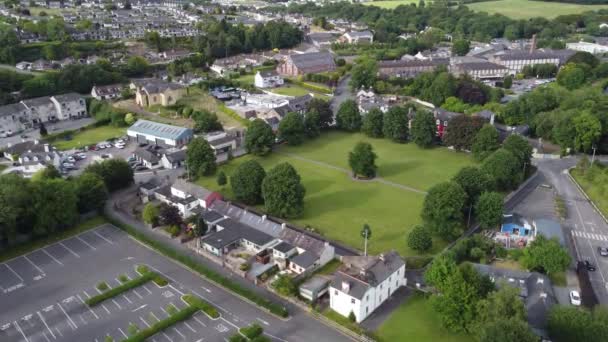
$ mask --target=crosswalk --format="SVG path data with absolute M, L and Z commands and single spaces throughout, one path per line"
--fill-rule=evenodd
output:
M 597 234 L 576 230 L 572 230 L 572 235 L 576 237 L 580 237 L 593 240 L 604 241 L 608 241 L 608 235 Z

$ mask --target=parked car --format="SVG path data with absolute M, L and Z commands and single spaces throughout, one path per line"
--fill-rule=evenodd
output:
M 78 153 L 77 156 L 78 154 L 78 158 L 82 159 L 86 159 L 87 156 L 86 153 Z
M 63 164 L 62 162 L 62 166 L 65 168 L 73 168 L 75 165 L 72 163 L 68 162 L 64 162 Z
M 96 145 L 91 145 L 89 148 L 89 150 L 96 151 L 100 150 L 98 149 L 100 148 Z
M 109 154 L 101 154 L 101 156 L 99 156 L 103 159 L 107 159 L 111 157 L 110 156 Z
M 76 158 L 72 157 L 74 156 L 69 156 L 65 159 L 70 163 L 74 163 L 76 162 Z
M 581 304 L 581 298 L 579 293 L 577 292 L 579 291 L 572 290 L 569 295 L 571 304 L 576 306 L 580 306 Z
M 588 260 L 583 260 L 585 261 L 579 261 L 578 265 L 579 269 L 581 267 L 583 267 L 589 271 L 592 272 L 596 271 L 596 267 Z
M 600 255 L 604 257 L 608 257 L 608 247 L 598 247 L 598 251 Z
M 116 143 L 114 146 L 119 149 L 123 149 L 125 148 L 125 144 L 124 143 L 120 144 L 122 143 Z

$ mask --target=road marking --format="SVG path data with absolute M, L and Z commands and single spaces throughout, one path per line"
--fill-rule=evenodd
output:
M 63 266 L 64 264 L 58 260 L 48 252 L 44 249 L 41 249 L 41 251 L 42 251 L 46 254 L 56 262 L 61 265 Z
M 123 332 L 121 328 L 118 328 L 118 329 L 122 335 L 126 338 L 128 338 L 128 336 Z
M 132 302 L 126 295 L 126 294 L 121 295 L 131 304 L 132 304 Z
M 139 298 L 139 299 L 143 299 L 143 297 L 134 289 L 131 291 L 136 294 Z
M 220 317 L 221 319 L 227 323 L 232 326 L 236 329 L 239 330 L 239 327 L 234 324 L 223 317 Z M 225 331 L 221 331 L 219 332 L 223 332 L 227 331 L 227 329 Z M 219 325 L 218 326 L 218 327 L 222 325 L 221 324 Z
M 62 338 L 63 336 L 60 330 L 56 327 L 55 328 L 56 331 Z
M 158 321 L 160 321 L 160 319 L 152 312 L 149 313 Z
M 80 256 L 71 249 L 66 246 L 63 242 L 58 243 L 64 248 L 70 252 L 72 254 L 78 258 L 80 258 Z
M 165 332 L 161 333 L 163 334 L 165 338 L 167 338 L 170 342 L 174 342 L 173 341 Z
M 149 323 L 147 323 L 141 316 L 139 317 L 142 322 L 149 328 L 151 327 Z
M 117 306 L 119 310 L 122 309 L 120 305 L 113 299 L 112 298 L 112 302 Z
M 111 313 L 104 304 L 101 304 L 105 311 L 110 315 Z
M 182 338 L 183 339 L 187 338 L 184 336 L 186 335 L 184 335 L 175 327 L 171 328 L 178 333 Z
M 168 316 L 170 316 L 169 313 L 164 309 L 166 308 L 163 308 L 162 306 L 160 307 L 163 312 Z
M 83 239 L 78 236 L 75 237 L 82 242 L 93 250 L 97 250 L 96 249 L 95 247 L 91 245 Z
M 54 339 L 56 339 L 56 337 L 52 331 L 49 327 L 44 318 L 39 311 L 37 313 L 43 323 Z
M 86 298 L 91 298 L 91 296 L 85 291 L 87 290 L 83 290 L 83 293 L 88 297 Z
M 86 304 L 78 294 L 77 297 L 80 301 L 81 301 L 83 305 L 85 305 L 88 309 L 94 316 L 97 319 L 99 319 L 98 315 L 87 305 Z
M 269 323 L 267 321 L 263 320 L 260 318 L 256 318 L 257 320 L 261 322 L 265 325 L 269 326 Z
M 42 269 L 35 264 L 28 258 L 27 257 L 26 255 L 22 256 L 33 266 L 42 274 L 44 275 L 45 273 Z
M 44 331 L 42 331 L 43 336 L 44 336 L 47 341 L 48 342 L 52 342 L 50 340 Z
M 15 321 L 13 322 L 18 331 L 21 333 L 24 338 L 26 342 L 29 342 L 29 340 L 20 327 L 17 322 L 18 321 Z
M 187 322 L 184 322 L 184 323 L 192 332 L 196 333 L 197 331 L 190 326 Z
M 70 326 L 74 329 L 72 330 L 76 330 L 78 328 L 77 326 L 71 318 L 66 312 L 63 308 L 59 303 L 57 303 L 59 307 L 64 314 L 68 319 L 69 323 L 70 321 L 72 325 Z
M 147 304 L 143 304 L 145 305 L 142 305 L 139 307 L 131 311 L 134 312 L 139 311 L 139 310 L 144 308 L 147 307 Z
M 206 324 L 201 321 L 198 317 L 194 316 L 192 317 L 200 324 L 204 327 L 206 327 Z
M 14 274 L 19 278 L 22 283 L 24 282 L 23 278 L 17 273 L 6 263 L 4 265 Z
M 148 293 L 148 294 L 152 294 L 152 291 L 149 289 L 148 288 L 145 284 L 143 287 Z
M 201 288 L 203 288 L 206 292 L 211 293 L 211 290 L 205 287 L 201 286 Z
M 215 306 L 221 310 L 229 314 L 230 314 L 230 312 L 224 308 L 218 305 L 207 298 L 203 296 L 196 292 L 197 291 L 192 290 L 192 294 L 193 293 Z
M 98 232 L 94 231 L 93 233 L 97 235 L 97 236 L 101 238 L 107 242 L 111 244 L 115 244 L 112 241 L 104 237 L 100 234 Z
M 275 336 L 268 333 L 264 332 L 264 334 L 276 340 L 278 340 L 284 342 L 288 342 L 288 341 Z

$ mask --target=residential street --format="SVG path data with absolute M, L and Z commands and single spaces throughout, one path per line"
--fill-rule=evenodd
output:
M 349 85 L 351 77 L 349 74 L 349 76 L 342 78 L 339 82 L 334 92 L 334 95 L 330 102 L 330 106 L 335 116 L 338 110 L 340 105 L 345 101 L 350 99 L 354 99 L 354 95 L 351 93 Z

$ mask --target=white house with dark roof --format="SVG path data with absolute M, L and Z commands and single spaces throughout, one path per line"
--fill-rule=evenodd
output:
M 193 135 L 192 129 L 144 120 L 140 119 L 127 129 L 127 134 L 130 139 L 142 143 L 158 145 L 164 147 L 180 147 L 188 143 L 192 139 Z
M 154 198 L 160 201 L 174 206 L 178 208 L 182 217 L 186 218 L 200 211 L 200 209 L 208 209 L 215 200 L 220 200 L 221 196 L 219 193 L 213 192 L 178 177 L 172 184 L 159 186 L 153 190 Z M 142 191 L 139 192 L 146 193 L 152 192 L 150 190 Z
M 373 33 L 368 30 L 363 31 L 354 31 L 345 33 L 339 38 L 339 42 L 344 43 L 352 44 L 373 43 Z
M 330 286 L 330 305 L 331 309 L 346 317 L 353 313 L 357 323 L 363 321 L 375 310 L 379 307 L 399 288 L 408 284 L 405 275 L 405 261 L 394 251 L 376 256 L 346 256 L 342 258 L 343 265 L 335 274 Z
M 118 84 L 112 84 L 114 85 L 97 86 L 93 86 L 91 93 L 92 97 L 98 100 L 111 100 L 120 97 L 123 87 L 122 85 Z
M 283 78 L 274 70 L 262 70 L 264 71 L 259 71 L 255 74 L 254 81 L 255 86 L 259 88 L 271 88 L 280 86 L 284 84 Z

